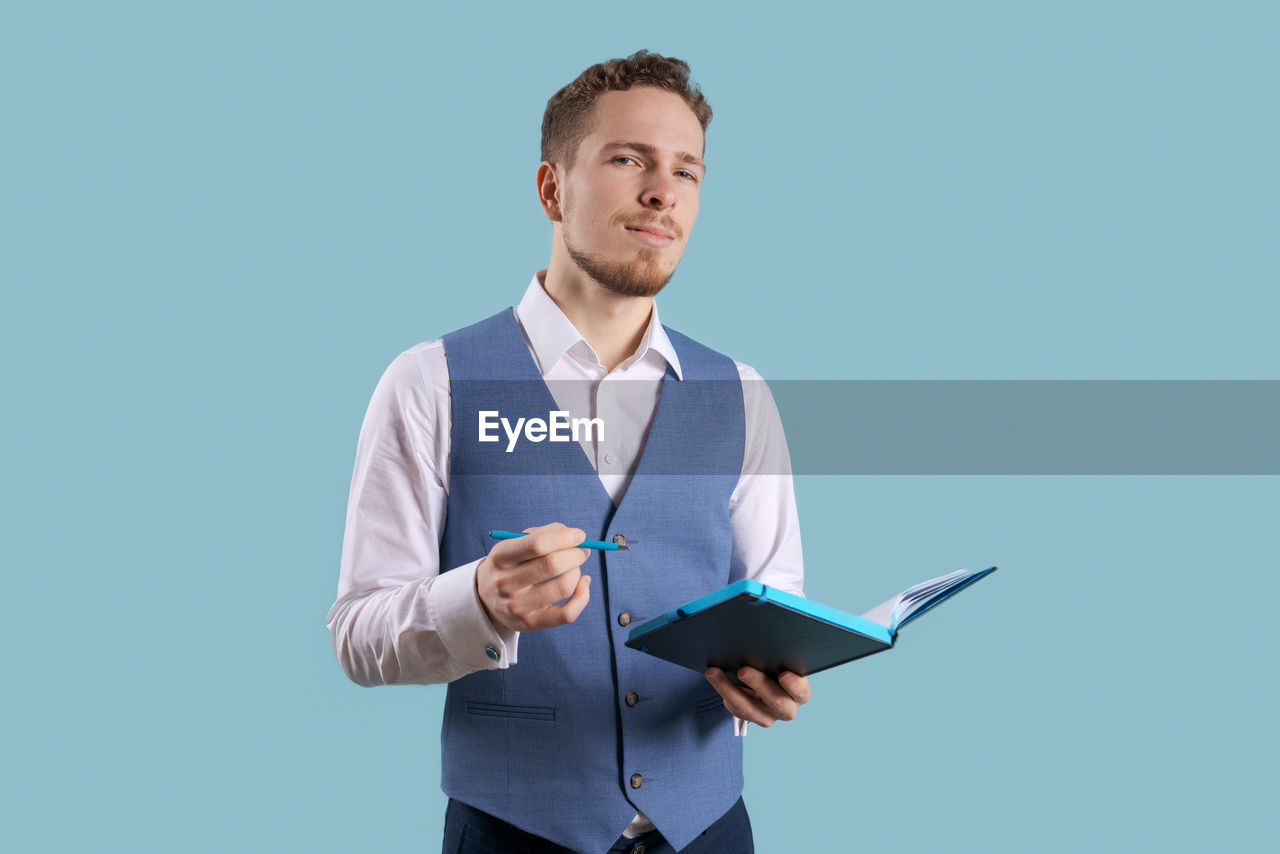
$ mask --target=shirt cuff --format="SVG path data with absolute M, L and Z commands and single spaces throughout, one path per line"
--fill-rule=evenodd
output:
M 488 619 L 476 589 L 476 569 L 483 558 L 442 573 L 433 580 L 427 600 L 428 610 L 443 645 L 453 659 L 471 671 L 481 670 L 504 669 L 516 663 L 519 633 L 511 629 L 494 627 Z

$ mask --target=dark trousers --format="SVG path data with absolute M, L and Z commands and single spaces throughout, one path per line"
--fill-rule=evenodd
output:
M 527 832 L 466 804 L 450 799 L 447 806 L 442 854 L 576 854 L 569 849 Z M 751 824 L 743 802 L 740 797 L 731 809 L 685 848 L 679 854 L 754 854 Z M 620 838 L 609 851 L 627 854 L 677 854 L 656 830 L 632 839 Z

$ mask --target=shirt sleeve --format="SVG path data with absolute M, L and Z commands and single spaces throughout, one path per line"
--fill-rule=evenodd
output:
M 348 677 L 361 686 L 445 683 L 481 669 L 506 668 L 517 661 L 518 632 L 493 627 L 485 614 L 474 585 L 477 561 L 441 573 L 438 546 L 447 504 L 450 420 L 448 375 L 442 343 L 434 340 L 404 352 L 391 363 L 378 382 L 360 430 L 346 516 L 337 597 L 326 618 L 337 657 Z
M 743 388 L 746 423 L 746 434 L 742 474 L 730 500 L 730 519 L 733 536 L 730 582 L 751 579 L 795 595 L 803 596 L 803 561 L 800 532 L 789 453 L 779 411 L 767 384 L 753 368 L 736 362 Z M 735 717 L 735 734 L 745 735 L 748 723 Z

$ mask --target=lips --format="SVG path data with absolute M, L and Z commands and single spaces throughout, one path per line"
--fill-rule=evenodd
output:
M 674 233 L 657 225 L 627 225 L 626 230 L 634 237 L 641 242 L 654 247 L 664 247 L 670 245 L 675 239 Z

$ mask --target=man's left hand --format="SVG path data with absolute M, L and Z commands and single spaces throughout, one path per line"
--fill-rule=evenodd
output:
M 811 693 L 808 678 L 789 671 L 782 672 L 776 681 L 755 668 L 744 666 L 738 670 L 738 678 L 743 685 L 736 684 L 721 668 L 711 667 L 705 673 L 706 678 L 722 697 L 726 708 L 732 715 L 767 728 L 778 720 L 793 720 L 796 716 L 799 706 L 810 701 Z

